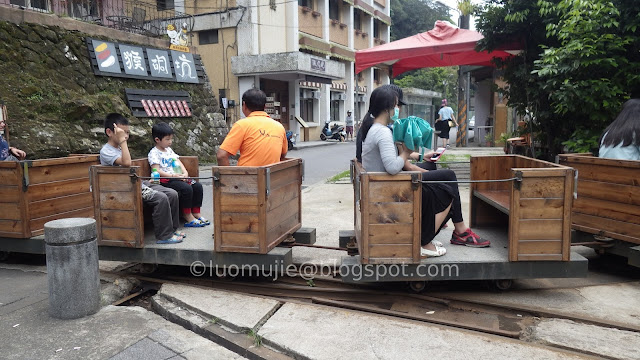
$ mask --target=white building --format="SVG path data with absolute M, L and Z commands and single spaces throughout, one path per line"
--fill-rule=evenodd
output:
M 299 135 L 299 141 L 317 140 L 325 121 L 344 121 L 348 109 L 361 117 L 366 111 L 371 90 L 390 81 L 386 69 L 370 68 L 355 77 L 354 70 L 355 51 L 389 42 L 390 4 L 385 0 L 241 0 L 224 2 L 219 0 L 214 2 L 225 11 L 206 12 L 216 6 L 195 8 L 194 44 L 201 55 L 213 88 L 236 104 L 227 111 L 230 124 L 243 116 L 240 109 L 242 92 L 254 87 L 262 89 L 268 96 L 267 110 L 287 128 Z M 307 126 L 308 139 L 296 117 L 300 117 Z

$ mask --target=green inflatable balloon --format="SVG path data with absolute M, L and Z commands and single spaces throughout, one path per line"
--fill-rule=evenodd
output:
M 394 122 L 393 131 L 393 137 L 395 142 L 402 142 L 411 150 L 417 151 L 419 147 L 431 148 L 433 132 L 433 129 L 426 120 L 415 116 L 409 116 L 409 117 L 398 120 Z

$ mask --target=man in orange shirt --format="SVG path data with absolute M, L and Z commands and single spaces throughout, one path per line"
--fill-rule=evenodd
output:
M 236 121 L 217 152 L 218 166 L 229 166 L 229 157 L 240 151 L 240 158 L 237 166 L 261 166 L 273 164 L 283 160 L 287 152 L 287 141 L 284 127 L 278 122 L 269 117 L 264 110 L 266 102 L 266 95 L 263 91 L 254 88 L 245 92 L 242 97 L 242 110 L 246 118 Z

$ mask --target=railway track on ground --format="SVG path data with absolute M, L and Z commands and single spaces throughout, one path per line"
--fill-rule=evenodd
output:
M 386 288 L 378 284 L 370 286 L 345 284 L 338 279 L 329 277 L 317 278 L 310 282 L 299 277 L 287 277 L 272 281 L 264 278 L 228 279 L 194 277 L 181 274 L 156 272 L 145 276 L 123 271 L 120 275 L 134 277 L 143 282 L 160 285 L 166 283 L 189 285 L 267 297 L 284 302 L 294 302 L 311 303 L 416 321 L 495 335 L 513 339 L 523 339 L 529 328 L 535 325 L 540 318 L 557 318 L 604 327 L 636 332 L 640 332 L 640 327 L 599 319 L 569 315 L 549 310 L 536 309 L 528 307 L 484 302 L 459 297 L 433 296 L 409 293 L 407 290 Z

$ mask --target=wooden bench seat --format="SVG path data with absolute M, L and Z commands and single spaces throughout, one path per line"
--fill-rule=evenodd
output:
M 640 244 L 640 161 L 608 159 L 595 157 L 590 154 L 560 154 L 559 159 L 560 164 L 575 168 L 578 173 L 577 196 L 573 203 L 572 212 L 572 228 L 587 233 L 605 236 L 635 244 Z
M 73 217 L 93 217 L 93 206 L 91 194 L 89 188 L 89 167 L 99 163 L 98 155 L 80 155 L 64 158 L 56 158 L 35 160 L 13 161 L 0 161 L 0 237 L 17 238 L 28 238 L 44 234 L 44 224 L 49 221 L 59 219 Z
M 232 252 L 266 254 L 288 237 L 301 228 L 301 189 L 303 172 L 302 159 L 288 159 L 268 166 L 252 167 L 226 166 L 214 166 L 211 171 L 214 176 L 213 202 L 214 206 L 214 246 L 216 252 Z
M 503 156 L 484 156 L 471 158 L 471 180 L 497 180 L 518 177 L 520 181 L 477 183 L 471 183 L 470 216 L 469 222 L 471 227 L 509 227 L 509 261 L 515 261 L 570 260 L 570 238 L 571 210 L 574 181 L 574 170 L 568 167 L 518 155 L 505 155 Z
M 108 166 L 91 166 L 93 201 L 98 237 L 98 245 L 103 246 L 130 247 L 140 248 L 144 247 L 144 225 L 143 206 L 141 190 L 141 184 L 142 180 L 133 175 L 149 178 L 151 170 L 147 158 L 132 160 L 132 167 Z M 184 165 L 190 176 L 199 177 L 199 165 L 197 156 L 180 156 L 180 160 Z

